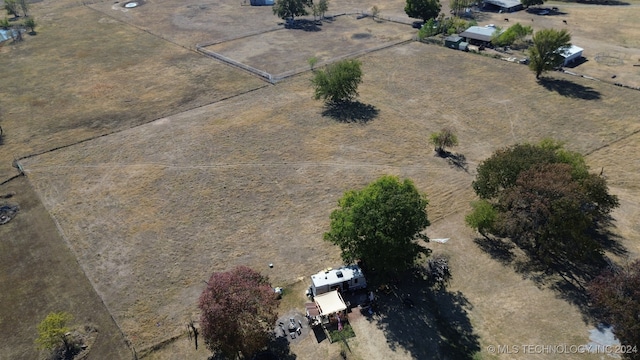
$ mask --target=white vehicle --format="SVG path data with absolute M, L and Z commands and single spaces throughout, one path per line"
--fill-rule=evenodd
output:
M 308 291 L 308 295 L 316 297 L 315 296 L 332 291 L 337 289 L 341 292 L 345 292 L 360 289 L 364 289 L 367 285 L 366 280 L 362 271 L 357 265 L 350 265 L 335 269 L 327 269 L 311 276 L 312 283 Z

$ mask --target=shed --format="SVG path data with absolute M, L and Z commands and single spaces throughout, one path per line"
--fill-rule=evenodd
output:
M 455 49 L 459 49 L 459 44 L 463 41 L 463 37 L 456 35 L 452 35 L 445 38 L 445 46 L 449 48 Z
M 488 25 L 483 27 L 479 26 L 472 26 L 460 34 L 458 36 L 466 38 L 466 42 L 476 45 L 489 45 L 494 34 L 498 29 L 492 25 Z
M 496 10 L 504 12 L 513 12 L 518 11 L 523 9 L 522 3 L 518 0 L 483 0 L 483 8 L 489 10 Z
M 583 51 L 584 49 L 580 47 L 573 45 L 569 46 L 571 47 L 557 49 L 560 53 L 560 55 L 564 58 L 563 65 L 564 66 L 566 66 L 574 62 L 582 57 Z
M 327 269 L 311 276 L 312 283 L 310 289 L 310 295 L 315 296 L 337 289 L 341 291 L 348 291 L 366 288 L 367 285 L 366 280 L 362 271 L 357 265 L 350 265 L 335 269 Z

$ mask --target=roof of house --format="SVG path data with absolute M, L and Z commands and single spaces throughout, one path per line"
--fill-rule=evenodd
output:
M 458 42 L 464 39 L 460 36 L 456 35 L 450 35 L 445 38 L 445 41 Z
M 338 269 L 328 270 L 324 270 L 318 273 L 311 276 L 312 282 L 315 287 L 319 287 L 327 285 L 331 285 L 341 283 L 344 281 L 348 281 L 354 278 L 358 278 L 363 277 L 361 269 L 356 265 L 350 265 Z
M 484 0 L 485 3 L 487 3 L 503 8 L 508 9 L 516 7 L 522 6 L 521 2 L 518 0 Z
M 570 47 L 563 49 L 565 50 L 560 49 L 558 50 L 561 50 L 560 55 L 564 57 L 564 58 L 568 58 L 574 55 L 581 53 L 584 49 L 575 45 L 571 45 Z
M 11 37 L 11 32 L 13 32 L 13 30 L 6 30 L 0 29 L 0 42 L 2 42 L 13 39 L 12 35 Z
M 485 41 L 491 41 L 493 35 L 497 28 L 493 26 L 488 25 L 483 27 L 479 26 L 472 26 L 460 34 L 460 36 L 476 40 Z
M 330 292 L 319 295 L 313 298 L 318 307 L 320 311 L 320 315 L 327 315 L 342 311 L 347 309 L 347 307 L 338 291 L 336 290 Z

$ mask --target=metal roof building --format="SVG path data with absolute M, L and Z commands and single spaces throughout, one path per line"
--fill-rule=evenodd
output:
M 484 0 L 483 7 L 488 8 L 497 8 L 505 12 L 512 12 L 520 10 L 524 7 L 521 2 L 517 0 Z
M 495 26 L 488 25 L 483 27 L 479 26 L 472 26 L 460 34 L 460 36 L 466 38 L 468 42 L 477 43 L 489 43 L 497 29 Z

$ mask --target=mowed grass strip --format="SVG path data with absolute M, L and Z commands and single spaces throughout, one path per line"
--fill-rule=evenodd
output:
M 450 231 L 460 234 L 461 249 L 450 247 L 454 262 L 472 271 L 458 275 L 462 277 L 512 271 L 480 253 L 461 220 L 473 195 L 470 187 L 476 165 L 496 149 L 517 142 L 537 141 L 548 136 L 566 142 L 569 149 L 586 152 L 625 137 L 638 128 L 632 109 L 618 105 L 636 101 L 639 93 L 580 78 L 552 74 L 552 78 L 582 90 L 588 100 L 541 87 L 527 67 L 413 42 L 362 57 L 365 76 L 359 101 L 375 106 L 380 113 L 368 123 L 341 123 L 322 116 L 323 104 L 313 101 L 308 75 L 298 76 L 290 81 L 72 147 L 24 160 L 26 171 L 47 207 L 58 221 L 98 291 L 137 349 L 148 347 L 183 331 L 185 322 L 197 316 L 196 300 L 209 273 L 244 263 L 270 275 L 276 287 L 340 262 L 337 250 L 322 241 L 322 233 L 328 229 L 329 214 L 344 191 L 360 187 L 384 174 L 395 174 L 411 178 L 430 198 L 429 216 L 436 223 L 454 216 Z M 579 313 L 551 292 L 537 289 L 533 283 L 514 275 L 499 277 L 505 283 L 461 281 L 459 289 L 476 305 L 495 287 L 514 288 L 510 300 L 497 305 L 479 305 L 470 317 L 480 337 L 512 344 L 530 341 L 560 341 L 557 324 L 567 322 L 565 342 L 588 337 Z M 466 156 L 469 166 L 468 173 L 435 156 L 427 141 L 430 133 L 451 126 L 460 138 L 460 146 L 452 150 Z M 537 307 L 518 307 L 518 314 L 531 321 L 531 329 L 514 331 L 511 324 L 497 318 L 487 319 L 527 301 L 536 301 Z

